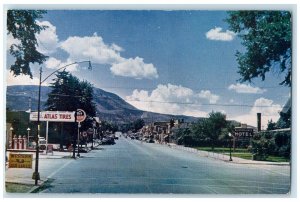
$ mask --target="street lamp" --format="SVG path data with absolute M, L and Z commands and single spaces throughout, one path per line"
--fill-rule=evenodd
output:
M 9 131 L 10 129 L 10 135 L 8 135 L 8 136 L 7 139 L 8 137 L 7 144 L 7 149 L 9 149 L 12 144 L 13 132 L 14 128 L 12 127 L 10 127 Z
M 232 160 L 231 147 L 232 149 L 231 140 L 232 135 L 229 131 L 228 135 L 230 139 L 230 156 L 229 161 L 233 161 Z
M 74 62 L 72 63 L 61 67 L 50 74 L 43 80 L 42 79 L 42 68 L 41 66 L 39 70 L 40 72 L 39 78 L 39 82 L 38 101 L 38 111 L 37 124 L 38 128 L 36 138 L 35 136 L 36 146 L 36 155 L 35 170 L 31 178 L 35 180 L 35 185 L 38 185 L 38 180 L 40 180 L 40 176 L 38 171 L 39 157 L 39 145 L 40 127 L 40 103 L 41 91 L 41 87 L 42 83 L 46 81 L 52 75 L 60 70 L 72 65 L 77 64 L 84 63 L 88 62 L 88 69 L 91 70 L 92 70 L 91 62 L 89 60 L 87 61 Z

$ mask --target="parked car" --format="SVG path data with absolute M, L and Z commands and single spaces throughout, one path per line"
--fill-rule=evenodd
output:
M 46 150 L 46 139 L 43 137 L 39 137 L 39 149 L 42 150 Z M 33 147 L 34 149 L 36 146 L 36 142 L 32 141 L 34 142 L 31 142 L 31 144 Z

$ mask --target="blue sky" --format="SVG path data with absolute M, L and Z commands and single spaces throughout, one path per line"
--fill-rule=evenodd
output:
M 133 105 L 141 109 L 163 113 L 181 114 L 197 116 L 206 116 L 211 110 L 225 112 L 228 118 L 255 125 L 256 117 L 256 112 L 262 112 L 264 126 L 269 118 L 277 121 L 279 111 L 288 99 L 290 92 L 289 88 L 280 86 L 279 83 L 284 76 L 273 73 L 268 74 L 264 83 L 256 78 L 251 85 L 247 83 L 238 84 L 239 75 L 234 54 L 238 50 L 243 51 L 239 38 L 232 32 L 228 31 L 228 26 L 224 20 L 228 14 L 224 11 L 106 11 L 50 10 L 38 23 L 49 27 L 38 36 L 40 51 L 50 56 L 49 60 L 43 65 L 45 75 L 64 65 L 77 61 L 91 60 L 93 65 L 93 71 L 84 70 L 84 65 L 67 68 L 75 75 L 82 79 L 89 80 L 94 86 L 117 94 Z M 35 79 L 28 82 L 25 77 L 14 79 L 8 74 L 8 85 L 37 83 Z M 35 77 L 38 72 L 38 66 L 32 65 Z M 14 40 L 8 36 L 8 43 Z

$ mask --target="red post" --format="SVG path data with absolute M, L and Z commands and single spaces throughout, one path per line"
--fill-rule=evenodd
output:
M 18 148 L 16 149 L 22 149 L 22 141 L 23 143 L 21 135 L 19 135 L 18 140 Z
M 13 139 L 13 149 L 17 149 L 18 145 L 18 139 L 16 135 L 15 135 Z

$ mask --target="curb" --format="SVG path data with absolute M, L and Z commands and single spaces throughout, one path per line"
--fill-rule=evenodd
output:
M 289 162 L 281 162 L 277 163 L 273 162 L 263 161 L 255 162 L 244 159 L 242 159 L 240 160 L 245 162 L 233 161 L 225 160 L 220 158 L 216 158 L 211 156 L 202 156 L 204 157 L 221 161 L 229 163 L 237 164 L 254 165 L 265 165 L 282 166 L 289 166 L 292 164 Z M 171 145 L 166 144 L 165 146 L 169 148 L 176 149 L 178 149 L 175 145 L 175 147 Z M 191 153 L 198 154 L 197 152 L 190 151 L 182 149 L 179 149 L 180 150 L 186 151 Z M 217 155 L 219 153 L 213 153 Z M 235 157 L 233 158 L 237 158 L 239 157 Z
M 38 189 L 44 184 L 42 183 L 41 185 L 37 186 L 36 185 L 30 189 L 27 193 L 32 193 Z

